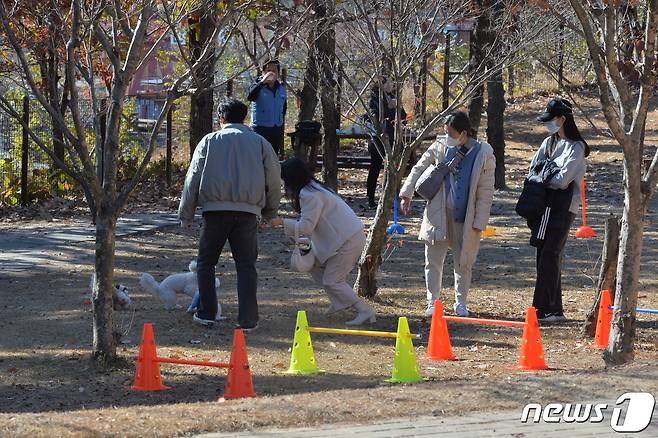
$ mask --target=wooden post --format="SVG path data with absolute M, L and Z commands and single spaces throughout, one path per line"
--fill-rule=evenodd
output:
M 28 182 L 28 176 L 29 142 L 28 129 L 23 125 L 22 132 L 21 166 L 21 204 L 25 206 L 29 203 Z M 30 117 L 29 113 L 30 109 L 28 96 L 24 96 L 23 101 L 23 120 L 27 126 L 29 124 Z
M 171 187 L 172 181 L 172 131 L 173 133 L 172 124 L 172 120 L 173 106 L 168 109 L 166 124 L 166 183 L 167 187 Z
M 606 218 L 604 244 L 602 251 L 602 263 L 592 306 L 587 315 L 583 328 L 583 334 L 590 337 L 594 337 L 595 333 L 600 299 L 602 290 L 609 290 L 611 295 L 611 299 L 614 303 L 616 277 L 616 273 L 619 250 L 620 224 L 619 218 L 611 214 Z
M 445 40 L 444 63 L 443 91 L 443 110 L 447 109 L 449 105 L 449 93 L 450 89 L 449 85 L 450 81 L 450 66 L 451 38 L 449 33 L 446 33 Z

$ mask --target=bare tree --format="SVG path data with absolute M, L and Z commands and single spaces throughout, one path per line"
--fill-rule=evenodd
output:
M 396 127 L 394 137 L 390 143 L 382 127 L 382 110 L 379 119 L 371 117 L 371 122 L 385 149 L 386 156 L 384 185 L 373 224 L 370 228 L 365 249 L 360 260 L 356 287 L 361 295 L 372 297 L 377 293 L 376 275 L 382 262 L 381 254 L 386 243 L 386 227 L 391 215 L 395 195 L 398 190 L 412 152 L 424 139 L 431 136 L 446 114 L 462 106 L 470 96 L 475 88 L 486 81 L 490 73 L 500 68 L 506 60 L 507 53 L 485 53 L 483 59 L 492 56 L 488 66 L 478 65 L 467 81 L 454 91 L 452 102 L 440 113 L 436 114 L 413 135 L 402 124 L 399 118 L 404 84 L 413 82 L 414 68 L 422 63 L 424 57 L 442 43 L 446 25 L 473 17 L 469 1 L 424 0 L 364 1 L 354 0 L 342 3 L 337 12 L 341 19 L 340 32 L 350 36 L 337 42 L 338 58 L 345 72 L 346 97 L 354 100 L 364 112 L 368 113 L 368 100 L 365 96 L 363 82 L 371 81 L 377 74 L 386 74 L 396 85 Z M 525 35 L 511 34 L 507 36 L 513 42 L 508 46 L 518 50 L 541 34 L 543 27 L 552 24 L 548 19 Z
M 618 262 L 614 314 L 609 344 L 604 353 L 604 359 L 609 364 L 627 363 L 633 359 L 636 321 L 636 311 L 644 221 L 648 203 L 655 192 L 658 181 L 658 149 L 654 154 L 651 164 L 645 172 L 642 167 L 644 154 L 644 132 L 651 101 L 656 85 L 657 64 L 656 59 L 658 15 L 658 0 L 641 0 L 627 4 L 623 2 L 569 0 L 587 44 L 600 92 L 601 108 L 611 132 L 621 147 L 624 156 L 623 169 L 624 202 Z M 641 20 L 629 20 L 628 13 L 632 9 Z
M 69 2 L 50 2 L 49 6 L 60 21 L 56 50 L 60 51 L 64 78 L 59 95 L 67 95 L 66 108 L 56 108 L 33 76 L 32 63 L 33 54 L 23 40 L 24 24 L 15 3 L 0 2 L 0 40 L 15 59 L 27 90 L 49 115 L 63 134 L 65 154 L 64 160 L 27 125 L 6 98 L 0 94 L 0 109 L 17 119 L 27 130 L 32 140 L 83 188 L 96 226 L 95 279 L 92 296 L 93 310 L 93 355 L 104 364 L 116 358 L 116 341 L 113 330 L 112 298 L 116 223 L 121 211 L 140 179 L 156 146 L 157 135 L 171 106 L 179 97 L 193 93 L 204 83 L 198 79 L 200 66 L 216 52 L 210 42 L 193 60 L 178 36 L 180 24 L 204 5 L 201 1 L 180 2 L 165 0 L 112 0 L 93 2 L 73 0 Z M 145 60 L 154 53 L 160 40 L 171 35 L 175 35 L 180 57 L 187 67 L 184 73 L 172 79 L 164 105 L 148 138 L 148 145 L 141 162 L 127 181 L 119 181 L 117 177 L 117 162 L 121 148 L 119 137 L 127 91 L 136 71 Z M 212 30 L 208 42 L 215 41 L 219 28 L 236 26 L 240 11 L 249 6 L 249 2 L 241 2 L 226 9 L 221 17 L 212 22 Z M 89 94 L 93 112 L 94 144 L 90 144 L 86 137 L 86 127 L 82 118 L 83 93 Z M 106 95 L 108 106 L 100 106 Z M 103 129 L 102 118 L 106 121 Z

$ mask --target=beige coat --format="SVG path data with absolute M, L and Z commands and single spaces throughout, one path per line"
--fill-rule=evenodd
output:
M 495 159 L 492 146 L 482 141 L 480 150 L 474 163 L 470 181 L 469 196 L 464 226 L 461 256 L 459 263 L 463 266 L 473 265 L 479 249 L 481 232 L 476 230 L 484 230 L 488 222 L 493 198 L 494 186 Z M 431 245 L 436 241 L 448 239 L 451 246 L 454 236 L 448 235 L 446 208 L 447 202 L 444 184 L 433 199 L 428 202 L 424 211 L 423 219 L 418 238 Z M 413 168 L 401 188 L 400 197 L 412 198 L 417 180 L 430 165 L 444 161 L 446 147 L 443 141 L 436 140 L 428 149 Z
M 320 264 L 324 264 L 330 257 L 334 256 L 343 245 L 357 233 L 363 233 L 364 224 L 347 204 L 336 194 L 331 192 L 314 182 L 311 182 L 300 191 L 300 202 L 301 212 L 299 220 L 283 219 L 284 231 L 287 236 L 295 236 L 295 224 L 297 224 L 299 236 L 310 236 L 312 243 L 312 250 Z

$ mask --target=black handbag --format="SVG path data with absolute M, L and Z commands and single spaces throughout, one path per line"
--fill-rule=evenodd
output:
M 539 218 L 543 215 L 547 205 L 547 191 L 543 182 L 538 182 L 526 178 L 524 181 L 524 186 L 516 205 L 515 210 L 518 215 L 531 221 Z

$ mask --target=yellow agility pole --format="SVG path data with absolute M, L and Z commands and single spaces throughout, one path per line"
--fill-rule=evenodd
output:
M 307 331 L 315 333 L 338 334 L 360 336 L 374 337 L 397 338 L 398 334 L 395 332 L 371 331 L 367 330 L 341 329 L 329 328 L 317 327 L 307 327 Z M 416 339 L 420 339 L 422 335 L 418 334 L 409 334 L 410 337 Z

